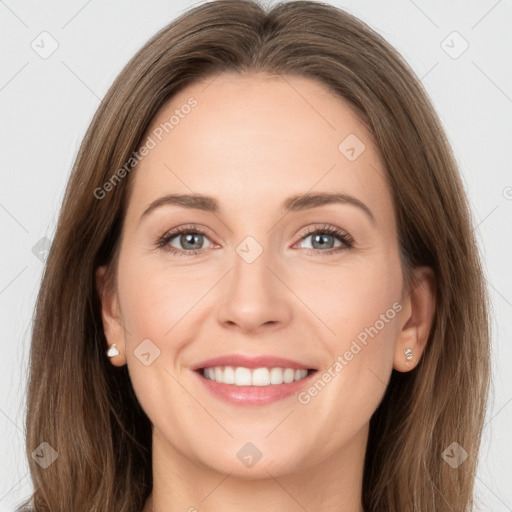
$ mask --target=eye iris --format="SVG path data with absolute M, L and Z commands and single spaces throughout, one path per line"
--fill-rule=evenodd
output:
M 180 243 L 181 241 L 183 247 L 187 249 L 200 249 L 202 244 L 201 241 L 202 243 L 201 237 L 204 235 L 198 234 L 193 234 L 189 233 L 187 234 L 181 235 L 180 239 Z M 191 246 L 189 245 L 193 245 L 194 242 L 195 243 L 199 246 L 197 247 Z
M 314 248 L 318 248 L 314 246 L 317 242 L 319 243 L 319 247 L 321 248 L 329 246 L 329 248 L 332 248 L 333 237 L 332 235 L 316 234 L 317 235 L 313 235 L 313 240 L 312 244 Z M 321 241 L 321 240 L 327 238 L 331 238 L 331 244 Z

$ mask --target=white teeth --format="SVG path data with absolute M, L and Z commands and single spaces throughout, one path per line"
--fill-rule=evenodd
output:
M 283 382 L 283 370 L 280 368 L 272 368 L 270 371 L 270 383 L 273 384 L 282 384 Z
M 235 380 L 234 384 L 240 386 L 251 386 L 251 370 L 247 368 L 237 367 L 235 371 Z M 222 372 L 221 377 L 217 382 L 222 382 Z
M 270 371 L 266 368 L 260 368 L 253 370 L 252 375 L 252 381 L 251 381 L 253 386 L 266 386 L 270 385 Z
M 294 369 L 288 368 L 287 367 L 284 371 L 283 375 L 284 383 L 288 383 L 293 382 L 295 377 L 295 373 Z
M 234 384 L 235 382 L 235 370 L 231 367 L 225 367 L 223 374 L 223 378 L 222 381 L 226 384 Z
M 307 376 L 308 372 L 306 369 L 278 368 L 270 368 L 263 367 L 255 369 L 251 369 L 243 367 L 237 367 L 227 366 L 225 367 L 204 368 L 202 373 L 205 378 L 221 383 L 228 384 L 233 384 L 239 386 L 261 386 L 276 385 L 301 380 Z

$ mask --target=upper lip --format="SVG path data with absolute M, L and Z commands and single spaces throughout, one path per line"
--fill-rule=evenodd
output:
M 252 368 L 252 369 L 264 367 L 271 368 L 276 367 L 298 369 L 314 369 L 307 365 L 290 359 L 278 357 L 277 356 L 265 355 L 255 357 L 251 357 L 239 354 L 230 354 L 228 355 L 220 356 L 206 360 L 192 366 L 192 370 L 198 370 L 204 368 L 226 366 Z

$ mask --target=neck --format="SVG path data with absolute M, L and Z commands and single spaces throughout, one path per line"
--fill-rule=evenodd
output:
M 202 512 L 211 512 L 221 510 L 225 512 L 239 511 L 243 508 L 244 512 L 259 512 L 263 510 L 285 512 L 297 512 L 307 510 L 318 512 L 364 512 L 362 505 L 362 486 L 364 459 L 368 434 L 368 424 L 346 444 L 333 453 L 329 459 L 323 460 L 319 464 L 310 466 L 304 461 L 303 468 L 292 473 L 281 473 L 278 468 L 268 468 L 260 474 L 261 478 L 245 478 L 232 472 L 221 473 L 197 461 L 190 460 L 164 440 L 157 430 L 153 428 L 153 490 L 145 505 L 143 512 L 169 512 L 173 511 Z

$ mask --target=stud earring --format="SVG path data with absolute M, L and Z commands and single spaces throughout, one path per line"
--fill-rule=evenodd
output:
M 407 349 L 404 350 L 404 351 L 406 358 L 407 361 L 411 361 L 413 357 L 412 352 L 413 351 L 409 348 Z
M 120 354 L 119 350 L 117 349 L 116 344 L 114 344 L 108 349 L 107 353 L 106 351 L 108 357 L 111 358 Z

